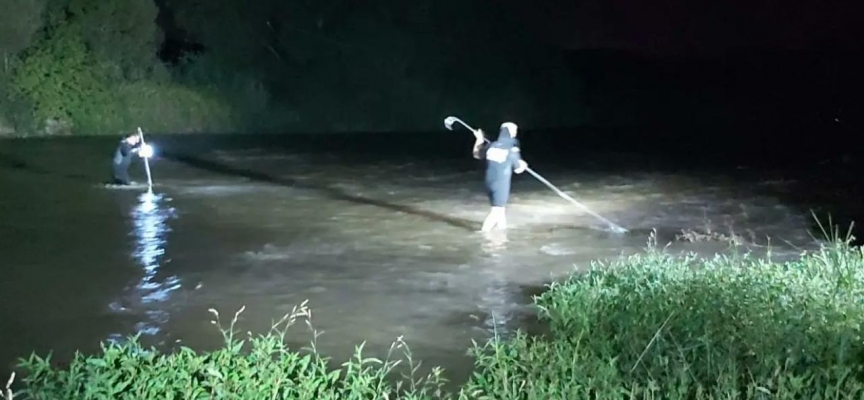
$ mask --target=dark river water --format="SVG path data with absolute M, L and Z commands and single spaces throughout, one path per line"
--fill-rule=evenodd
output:
M 472 366 L 465 353 L 472 342 L 531 323 L 530 297 L 549 282 L 599 259 L 643 251 L 653 229 L 671 251 L 694 251 L 708 255 L 728 249 L 728 240 L 675 240 L 682 231 L 735 238 L 757 254 L 770 245 L 775 256 L 790 255 L 813 245 L 811 216 L 802 198 L 808 184 L 780 173 L 729 164 L 729 168 L 670 167 L 650 155 L 574 152 L 559 155 L 553 142 L 523 139 L 523 155 L 535 170 L 599 214 L 631 230 L 627 235 L 616 235 L 526 174 L 514 177 L 514 191 L 508 213 L 509 231 L 485 235 L 477 232 L 488 209 L 482 185 L 482 165 L 470 157 L 471 136 L 419 136 L 381 135 L 374 137 L 259 137 L 155 136 L 148 139 L 158 151 L 150 164 L 155 185 L 152 195 L 142 188 L 112 189 L 101 184 L 107 179 L 114 138 L 0 141 L 0 263 L 0 358 L 7 369 L 18 357 L 52 351 L 59 360 L 78 349 L 91 353 L 102 342 L 140 333 L 145 342 L 168 347 L 180 344 L 204 350 L 221 344 L 208 309 L 218 310 L 227 319 L 245 305 L 237 328 L 259 334 L 306 299 L 313 313 L 320 351 L 344 359 L 364 340 L 370 355 L 380 355 L 400 335 L 426 365 L 442 365 L 460 380 Z M 290 340 L 301 345 L 313 339 L 306 326 L 299 326 Z M 143 164 L 136 160 L 131 169 L 134 180 L 145 182 Z

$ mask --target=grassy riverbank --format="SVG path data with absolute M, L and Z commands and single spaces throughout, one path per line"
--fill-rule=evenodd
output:
M 476 358 L 475 373 L 458 393 L 443 393 L 445 371 L 434 370 L 431 375 L 399 378 L 405 367 L 415 364 L 402 340 L 395 342 L 389 358 L 382 360 L 364 358 L 361 352 L 346 364 L 334 365 L 312 351 L 287 348 L 281 343 L 286 327 L 302 323 L 309 311 L 302 306 L 281 322 L 271 334 L 255 338 L 232 334 L 233 324 L 224 326 L 226 347 L 208 354 L 186 349 L 169 355 L 135 345 L 106 345 L 104 354 L 80 357 L 61 369 L 34 355 L 22 364 L 26 377 L 18 380 L 21 391 L 14 398 L 65 399 L 211 399 L 396 399 L 458 398 L 463 399 L 610 399 L 641 398 L 694 399 L 772 398 L 777 399 L 860 398 L 864 393 L 862 325 L 864 318 L 864 251 L 837 240 L 794 261 L 782 263 L 746 256 L 720 256 L 706 260 L 690 256 L 673 256 L 653 247 L 643 254 L 593 266 L 590 272 L 555 283 L 535 301 L 551 332 L 542 338 L 520 334 L 471 349 Z

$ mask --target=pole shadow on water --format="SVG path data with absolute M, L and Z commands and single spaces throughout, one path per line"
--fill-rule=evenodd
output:
M 362 196 L 349 194 L 339 189 L 326 185 L 304 182 L 291 177 L 279 177 L 256 171 L 234 167 L 217 162 L 196 157 L 179 154 L 165 153 L 164 158 L 200 169 L 217 173 L 242 177 L 252 180 L 288 187 L 317 191 L 332 199 L 372 206 L 422 217 L 472 232 L 477 230 L 477 224 L 471 221 L 441 214 L 401 204 L 397 204 Z

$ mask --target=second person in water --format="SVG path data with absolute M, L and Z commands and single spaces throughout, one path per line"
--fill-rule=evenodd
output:
M 527 170 L 528 164 L 521 158 L 519 142 L 516 138 L 518 129 L 517 125 L 511 122 L 505 122 L 500 127 L 498 139 L 487 144 L 482 130 L 478 129 L 473 132 L 476 140 L 473 149 L 473 156 L 477 159 L 485 159 L 487 164 L 485 176 L 485 184 L 488 197 L 492 208 L 483 223 L 481 231 L 487 232 L 496 227 L 503 229 L 507 228 L 505 208 L 508 202 L 510 193 L 512 172 L 519 174 Z

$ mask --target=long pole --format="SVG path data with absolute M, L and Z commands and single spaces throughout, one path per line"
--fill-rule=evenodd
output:
M 561 197 L 593 216 L 609 225 L 614 231 L 621 233 L 627 233 L 626 229 L 614 223 L 594 212 L 587 207 L 573 199 L 568 195 L 560 190 L 530 168 L 526 168 L 526 171 L 538 180 L 543 183 Z
M 529 167 L 525 170 L 539 181 L 548 187 L 561 197 L 591 215 L 607 224 L 612 230 L 618 233 L 626 233 L 628 230 L 614 223 L 594 212 L 584 205 L 575 200 L 537 173 Z M 452 116 L 445 119 L 445 126 L 452 131 L 452 125 L 454 122 L 458 122 L 470 130 L 475 132 L 475 130 L 459 118 L 453 117 Z M 484 137 L 485 142 L 489 143 L 490 141 Z
M 148 157 L 143 157 L 144 161 L 145 169 L 147 177 L 148 183 L 148 191 L 152 192 L 152 180 L 151 173 L 149 165 Z M 138 128 L 138 132 L 140 136 L 142 144 L 142 147 L 147 144 L 144 140 L 144 136 L 143 132 L 139 126 Z

